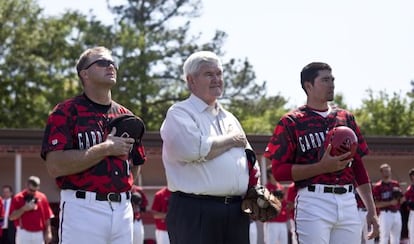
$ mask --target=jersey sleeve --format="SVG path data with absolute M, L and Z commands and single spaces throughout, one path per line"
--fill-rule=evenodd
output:
M 72 138 L 71 133 L 69 127 L 71 123 L 68 119 L 72 117 L 62 104 L 60 104 L 55 107 L 50 115 L 49 115 L 46 126 L 43 139 L 41 152 L 41 156 L 44 160 L 48 152 L 52 151 L 61 150 L 72 147 Z
M 145 148 L 144 147 L 142 141 L 138 143 L 136 143 L 135 142 L 134 147 L 132 151 L 131 152 L 131 157 L 133 165 L 143 165 L 146 160 Z
M 354 131 L 357 136 L 358 140 L 358 144 L 357 153 L 360 157 L 361 158 L 369 153 L 369 149 L 367 143 L 360 130 L 360 129 L 355 120 L 355 118 L 349 111 L 347 117 L 349 125 Z
M 293 180 L 291 174 L 291 167 L 295 159 L 296 144 L 293 140 L 292 131 L 288 128 L 291 128 L 286 117 L 283 117 L 275 127 L 274 131 L 266 148 L 264 154 L 265 157 L 271 160 L 272 164 L 272 170 L 275 178 L 279 181 L 289 181 Z

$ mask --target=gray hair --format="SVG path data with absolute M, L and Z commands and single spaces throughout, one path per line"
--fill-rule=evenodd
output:
M 187 76 L 196 74 L 199 70 L 202 64 L 208 63 L 212 63 L 217 65 L 221 70 L 222 68 L 223 70 L 221 61 L 218 56 L 214 53 L 210 51 L 199 51 L 192 54 L 188 57 L 184 63 L 183 68 L 183 80 L 187 81 Z

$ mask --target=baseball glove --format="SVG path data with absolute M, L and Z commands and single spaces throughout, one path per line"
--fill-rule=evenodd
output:
M 398 187 L 394 187 L 392 191 L 392 197 L 393 199 L 397 199 L 398 200 L 402 198 L 403 196 L 402 190 Z
M 264 222 L 274 218 L 279 214 L 281 207 L 281 202 L 265 187 L 261 185 L 257 185 L 248 189 L 247 193 L 242 202 L 242 210 L 249 215 L 252 220 L 258 220 Z
M 130 114 L 124 114 L 119 116 L 112 119 L 111 120 L 108 125 L 109 129 L 109 133 L 111 131 L 113 127 L 116 127 L 116 132 L 115 136 L 122 137 L 130 137 L 135 139 L 135 143 L 140 143 L 145 131 L 145 126 L 142 120 L 138 117 L 134 115 Z
M 139 192 L 135 192 L 131 194 L 131 200 L 132 204 L 137 205 L 135 206 L 140 206 L 142 202 L 142 197 L 140 193 Z

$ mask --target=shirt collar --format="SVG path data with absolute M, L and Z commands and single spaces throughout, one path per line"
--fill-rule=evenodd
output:
M 189 100 L 195 107 L 197 111 L 201 113 L 205 111 L 211 111 L 212 107 L 207 104 L 199 98 L 193 94 L 191 94 L 189 98 Z M 217 114 L 221 111 L 222 111 L 222 107 L 221 104 L 216 101 L 215 106 L 216 106 Z

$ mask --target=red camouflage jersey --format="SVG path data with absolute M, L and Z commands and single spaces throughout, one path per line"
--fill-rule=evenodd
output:
M 151 209 L 154 211 L 158 212 L 167 213 L 168 209 L 168 204 L 171 193 L 167 187 L 163 187 L 163 188 L 156 192 L 154 196 L 153 203 Z M 161 219 L 157 218 L 156 220 L 155 218 L 155 225 L 156 229 L 166 231 L 167 229 L 165 219 Z
M 266 222 L 285 222 L 287 221 L 289 216 L 288 217 L 287 207 L 286 209 L 287 204 L 286 197 L 282 197 L 284 198 L 280 200 L 282 205 L 282 206 L 278 215 L 272 219 L 271 219 Z M 273 193 L 274 192 L 277 190 L 284 192 L 284 186 L 277 182 L 276 185 L 273 184 L 269 182 L 265 185 L 268 190 Z
M 284 115 L 275 127 L 274 132 L 265 150 L 264 156 L 272 161 L 272 170 L 276 180 L 281 181 L 292 181 L 291 176 L 284 175 L 277 170 L 280 166 L 288 164 L 309 164 L 318 163 L 322 154 L 326 133 L 334 127 L 344 125 L 353 129 L 358 139 L 358 147 L 351 166 L 344 169 L 338 172 L 322 174 L 311 178 L 294 182 L 297 188 L 301 188 L 313 184 L 321 184 L 340 185 L 351 184 L 356 180 L 359 185 L 364 184 L 369 182 L 368 174 L 362 162 L 362 157 L 368 154 L 369 150 L 366 142 L 362 135 L 353 115 L 348 111 L 336 107 L 332 107 L 328 115 L 324 117 L 314 111 L 310 108 L 304 105 Z
M 139 205 L 140 206 L 135 207 L 133 204 L 134 218 L 136 220 L 140 220 L 142 217 L 142 212 L 145 212 L 148 205 L 148 200 L 146 196 L 146 195 L 141 187 L 136 185 L 133 185 L 131 189 L 131 193 L 134 193 L 138 192 L 139 193 L 141 197 L 141 201 Z
M 404 194 L 405 197 L 407 202 L 409 203 L 408 206 L 410 210 L 414 210 L 414 184 L 412 184 L 408 186 L 406 192 Z
M 111 119 L 123 114 L 133 114 L 128 109 L 119 104 L 114 101 L 109 105 L 106 106 L 95 103 L 83 94 L 59 103 L 53 110 L 48 119 L 42 145 L 41 156 L 44 160 L 48 152 L 60 150 L 85 150 L 97 144 L 102 143 L 110 132 L 108 126 Z M 79 173 L 56 178 L 56 183 L 62 189 L 83 190 L 101 193 L 118 192 L 124 192 L 129 191 L 133 183 L 133 177 L 130 170 L 131 166 L 130 161 L 131 159 L 135 165 L 143 164 L 146 158 L 142 142 L 134 144 L 135 146 L 130 154 L 130 160 L 126 160 L 113 156 L 106 157 L 102 161 L 86 170 Z
M 36 198 L 36 208 L 33 210 L 27 211 L 22 214 L 19 219 L 14 220 L 15 225 L 21 227 L 19 228 L 34 232 L 39 231 L 43 231 L 47 228 L 46 221 L 54 217 L 53 212 L 49 204 L 49 202 L 45 194 L 41 192 L 37 191 L 33 194 L 30 194 L 27 190 L 24 190 L 15 195 L 12 199 L 10 207 L 10 213 L 23 207 L 26 203 L 26 198 L 30 195 L 32 195 L 35 200 Z
M 393 191 L 394 187 L 396 187 L 400 188 L 400 187 L 399 183 L 395 180 L 391 180 L 390 182 L 384 182 L 380 179 L 373 187 L 373 191 L 372 189 L 374 200 L 377 201 L 391 201 L 393 198 Z M 381 208 L 379 208 L 380 211 L 384 210 L 397 211 L 400 209 L 400 203 L 398 203 L 398 204 Z

